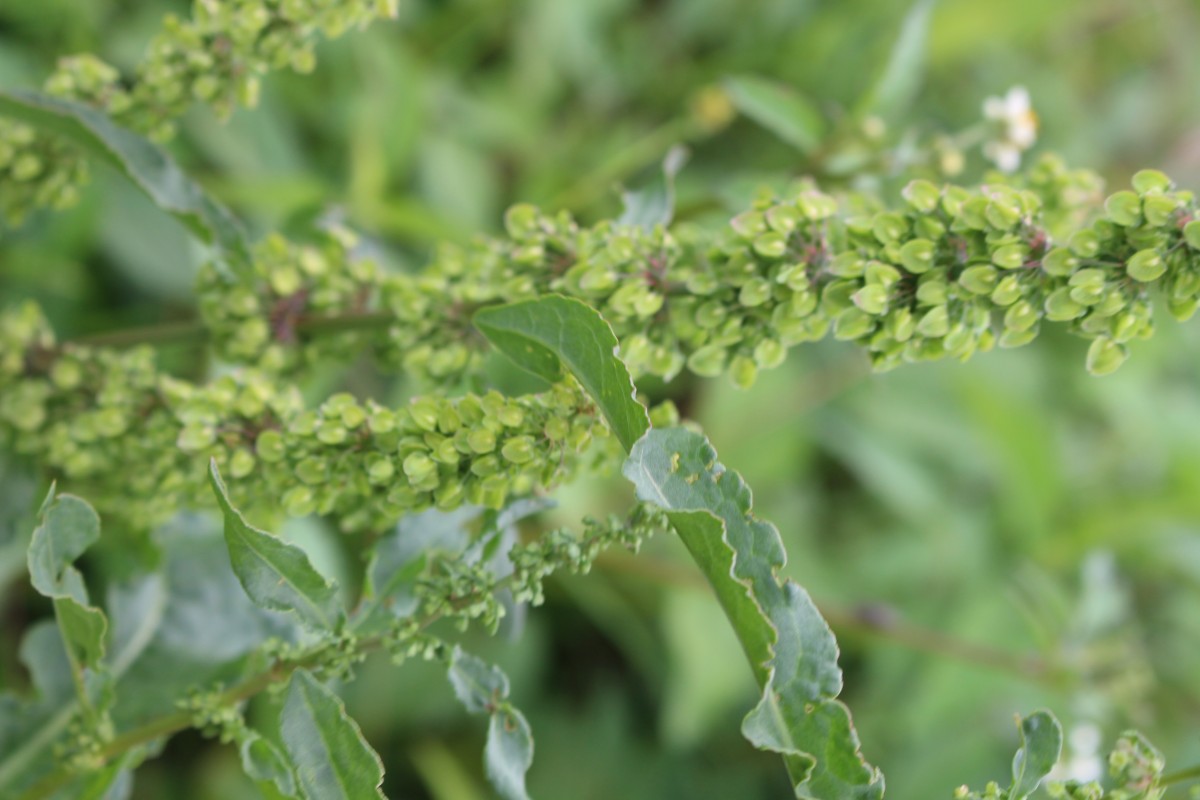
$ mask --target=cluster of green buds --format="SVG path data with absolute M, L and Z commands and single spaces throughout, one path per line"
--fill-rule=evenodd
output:
M 467 502 L 499 509 L 511 497 L 549 486 L 574 473 L 593 440 L 609 441 L 609 431 L 582 389 L 570 379 L 541 394 L 510 398 L 495 392 L 451 398 L 438 395 L 422 397 L 397 410 L 340 393 L 314 409 L 305 409 L 295 388 L 284 389 L 260 372 L 245 370 L 200 386 L 157 373 L 149 348 L 120 352 L 56 344 L 38 310 L 31 305 L 0 316 L 0 443 L 20 453 L 32 455 L 71 486 L 93 498 L 101 511 L 149 527 L 183 507 L 203 507 L 210 501 L 205 476 L 208 459 L 216 459 L 237 502 L 266 514 L 279 505 L 291 516 L 318 513 L 336 518 L 344 530 L 385 530 L 404 514 L 435 506 L 448 511 Z M 591 451 L 600 460 L 607 454 L 602 445 Z
M 515 206 L 506 216 L 508 237 L 442 249 L 419 274 L 381 274 L 373 291 L 370 276 L 343 256 L 326 259 L 329 270 L 347 272 L 341 289 L 329 291 L 320 312 L 378 329 L 370 339 L 384 361 L 441 383 L 477 369 L 485 343 L 471 330 L 470 315 L 479 307 L 555 291 L 582 299 L 605 315 L 621 342 L 621 355 L 634 375 L 653 374 L 669 379 L 685 368 L 703 377 L 728 373 L 738 386 L 750 387 L 759 371 L 782 364 L 789 347 L 828 335 L 862 345 L 877 369 L 950 356 L 962 359 L 995 346 L 1014 347 L 1033 341 L 1044 322 L 1061 322 L 1091 342 L 1086 364 L 1096 375 L 1111 372 L 1126 358 L 1128 341 L 1152 334 L 1151 289 L 1161 285 L 1171 313 L 1186 320 L 1200 297 L 1200 222 L 1194 221 L 1196 201 L 1155 170 L 1138 172 L 1133 191 L 1118 192 L 1103 203 L 1104 215 L 1080 226 L 1083 213 L 1096 217 L 1098 178 L 1046 157 L 1026 173 L 971 188 L 914 180 L 903 190 L 903 206 L 892 210 L 859 193 L 836 198 L 806 184 L 784 198 L 764 197 L 719 233 L 688 226 L 650 231 L 609 221 L 582 228 L 565 213 L 549 216 L 528 205 Z M 279 262 L 255 268 L 264 279 L 258 288 L 206 279 L 200 292 L 227 357 L 275 366 L 290 361 L 270 318 L 287 298 L 270 284 L 270 274 L 297 275 L 293 250 L 278 243 Z
M 500 589 L 509 589 L 515 602 L 539 605 L 544 601 L 544 580 L 553 573 L 565 571 L 575 574 L 587 574 L 601 552 L 616 545 L 636 553 L 644 541 L 656 533 L 668 529 L 669 524 L 662 510 L 647 504 L 637 504 L 627 516 L 613 514 L 600 521 L 590 517 L 583 519 L 583 532 L 577 532 L 569 528 L 557 528 L 541 534 L 534 540 L 516 544 L 506 553 L 512 570 L 501 576 L 490 566 L 478 560 L 465 559 L 457 554 L 444 554 L 432 560 L 417 587 L 421 610 L 418 616 L 452 621 L 461 630 L 476 622 L 494 633 L 507 611 L 497 594 Z
M 90 54 L 61 59 L 55 72 L 46 80 L 44 89 L 52 95 L 93 105 L 121 124 L 163 142 L 175 136 L 175 122 L 194 101 L 210 105 L 224 118 L 238 106 L 255 106 L 262 77 L 268 70 L 289 68 L 306 73 L 315 67 L 314 45 L 319 34 L 333 38 L 353 27 L 362 27 L 379 18 L 396 16 L 398 0 L 194 0 L 191 18 L 168 15 L 132 79 L 126 82 L 116 69 Z M 69 206 L 74 200 L 87 171 L 79 154 L 56 138 L 35 133 L 27 126 L 2 120 L 0 130 L 0 213 L 15 223 L 32 208 Z
M 220 262 L 211 262 L 202 267 L 196 279 L 200 313 L 218 358 L 231 363 L 249 364 L 272 373 L 283 373 L 314 360 L 349 355 L 361 348 L 359 332 L 322 329 L 331 316 L 341 316 L 332 326 L 358 319 L 366 312 L 379 283 L 376 267 L 372 261 L 353 257 L 356 239 L 351 232 L 338 226 L 322 231 L 314 243 L 298 245 L 275 233 L 254 245 L 248 273 L 236 275 Z

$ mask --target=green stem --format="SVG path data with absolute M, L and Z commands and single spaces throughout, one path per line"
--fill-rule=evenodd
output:
M 1158 783 L 1163 786 L 1168 786 L 1193 780 L 1200 779 L 1200 765 L 1194 765 L 1194 766 L 1173 772 L 1163 776 Z
M 123 348 L 146 344 L 199 343 L 208 339 L 209 331 L 200 320 L 185 321 L 147 325 L 116 331 L 87 335 L 65 340 L 64 344 L 92 347 L 104 347 Z M 300 317 L 295 327 L 298 332 L 316 336 L 352 331 L 385 328 L 394 321 L 393 315 L 382 311 L 325 315 L 307 315 Z

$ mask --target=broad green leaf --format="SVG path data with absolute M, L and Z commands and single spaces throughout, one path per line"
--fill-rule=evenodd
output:
M 916 0 L 906 16 L 896 41 L 885 65 L 872 86 L 859 101 L 856 111 L 859 118 L 874 114 L 887 119 L 895 117 L 909 106 L 917 94 L 925 64 L 925 45 L 934 4 L 937 0 Z
M 360 800 L 385 798 L 380 789 L 383 779 L 383 766 L 378 756 L 365 741 L 357 724 L 348 716 L 340 699 L 306 670 L 299 670 L 292 674 L 280 718 L 280 735 L 302 796 L 310 800 Z
M 611 428 L 628 452 L 649 426 L 646 410 L 634 397 L 634 387 L 628 371 L 617 355 L 618 342 L 611 329 L 598 312 L 579 300 L 558 295 L 547 295 L 536 299 L 482 309 L 475 314 L 473 322 L 492 344 L 523 369 L 552 382 L 562 378 L 564 365 L 588 392 L 605 416 Z
M 746 75 L 727 78 L 724 85 L 732 103 L 739 111 L 803 153 L 811 152 L 820 144 L 824 134 L 825 123 L 821 114 L 809 100 L 790 87 L 761 77 Z
M 63 136 L 93 156 L 114 167 L 146 194 L 159 208 L 175 217 L 204 242 L 215 245 L 239 262 L 248 261 L 248 252 L 240 225 L 229 211 L 210 197 L 190 179 L 164 150 L 140 136 L 119 126 L 103 113 L 86 105 L 25 90 L 0 91 L 0 115 L 20 120 L 42 130 Z
M 214 459 L 210 464 L 210 480 L 225 519 L 225 538 L 232 567 L 248 596 L 260 607 L 275 611 L 294 612 L 302 623 L 315 631 L 331 631 L 341 623 L 343 614 L 338 597 L 336 585 L 330 582 L 313 567 L 304 551 L 248 524 L 230 502 Z
M 33 588 L 52 600 L 60 629 L 72 661 L 87 667 L 95 666 L 103 656 L 107 621 L 101 609 L 90 605 L 82 576 L 72 563 L 100 538 L 100 521 L 94 510 L 85 501 L 70 495 L 53 496 L 53 489 L 43 508 L 40 525 L 33 534 L 28 553 L 28 564 Z
M 534 746 L 531 730 L 523 715 L 508 702 L 510 688 L 507 676 L 497 667 L 466 653 L 457 646 L 453 650 L 447 673 L 456 696 L 469 712 L 475 714 L 488 714 L 490 719 L 484 757 L 487 775 L 499 795 L 506 800 L 530 800 L 525 785 L 526 775 L 532 763 Z
M 848 709 L 836 699 L 842 687 L 836 641 L 806 592 L 795 583 L 778 579 L 787 558 L 776 527 L 751 515 L 752 493 L 737 473 L 727 473 L 703 435 L 682 429 L 654 429 L 635 445 L 623 472 L 634 483 L 639 498 L 662 507 L 714 589 L 736 631 L 763 691 L 761 701 L 745 718 L 742 732 L 756 746 L 783 754 L 798 797 L 830 800 L 883 797 L 883 775 L 864 761 Z
M 244 772 L 254 781 L 262 783 L 272 783 L 277 791 L 285 797 L 295 797 L 296 790 L 294 773 L 285 756 L 268 740 L 252 732 L 239 745 L 239 752 Z
M 1013 779 L 1007 800 L 1023 800 L 1032 794 L 1057 763 L 1063 745 L 1063 731 L 1057 719 L 1049 711 L 1039 711 L 1021 719 L 1020 726 L 1022 744 L 1014 758 L 1012 768 Z
M 626 190 L 622 192 L 623 212 L 616 222 L 621 225 L 637 226 L 647 231 L 652 231 L 656 226 L 669 224 L 673 218 L 675 199 L 675 177 L 686 163 L 689 154 L 686 148 L 681 145 L 676 145 L 670 149 L 662 161 L 661 168 L 647 184 L 635 190 Z

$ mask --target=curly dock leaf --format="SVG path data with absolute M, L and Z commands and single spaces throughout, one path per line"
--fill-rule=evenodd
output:
M 176 218 L 205 243 L 214 245 L 239 263 L 248 260 L 248 251 L 240 225 L 230 211 L 213 199 L 188 177 L 165 151 L 148 140 L 118 125 L 102 112 L 82 104 L 25 90 L 0 91 L 0 115 L 17 119 L 41 130 L 61 135 L 91 155 L 115 168 L 153 201 L 160 209 Z
M 562 378 L 564 366 L 581 384 L 597 404 L 625 449 L 629 451 L 650 425 L 645 409 L 634 397 L 634 388 L 630 374 L 617 354 L 618 341 L 611 328 L 599 313 L 581 301 L 559 295 L 549 295 L 535 299 L 481 309 L 474 316 L 475 325 L 493 345 L 524 370 L 552 382 Z
M 713 587 L 735 629 L 763 691 L 760 702 L 743 721 L 743 733 L 756 747 L 782 753 L 798 797 L 831 800 L 883 797 L 883 775 L 863 759 L 847 707 L 836 699 L 843 685 L 836 642 L 828 626 L 803 588 L 777 576 L 787 557 L 776 527 L 753 517 L 751 492 L 737 473 L 727 473 L 704 435 L 681 429 L 651 429 L 634 447 L 624 467 L 624 475 L 636 485 L 638 498 L 661 506 Z

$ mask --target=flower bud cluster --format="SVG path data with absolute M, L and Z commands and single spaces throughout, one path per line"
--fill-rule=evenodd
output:
M 355 235 L 343 228 L 330 228 L 313 244 L 297 245 L 274 233 L 254 246 L 249 275 L 235 275 L 215 261 L 201 268 L 196 282 L 200 314 L 220 358 L 232 363 L 251 364 L 270 373 L 283 373 L 320 358 L 347 356 L 361 348 L 359 332 L 321 331 L 319 336 L 307 336 L 304 327 L 334 314 L 352 318 L 365 312 L 380 280 L 373 262 L 352 257 Z
M 628 516 L 611 515 L 603 520 L 585 518 L 582 534 L 563 527 L 549 531 L 532 541 L 518 544 L 508 552 L 513 572 L 500 578 L 485 564 L 450 555 L 435 559 L 417 586 L 422 608 L 419 616 L 451 620 L 462 630 L 475 621 L 494 633 L 506 612 L 496 593 L 501 588 L 508 588 L 516 602 L 540 605 L 544 600 L 543 584 L 547 576 L 563 570 L 576 574 L 587 574 L 600 553 L 612 546 L 621 546 L 636 553 L 644 541 L 659 531 L 668 530 L 669 524 L 663 512 L 655 506 L 639 503 Z
M 305 409 L 295 389 L 283 390 L 259 372 L 245 371 L 199 386 L 156 373 L 148 347 L 121 353 L 66 345 L 57 348 L 38 310 L 31 305 L 0 317 L 0 443 L 37 460 L 94 500 L 100 510 L 148 527 L 184 507 L 206 506 L 211 500 L 205 477 L 208 460 L 215 457 L 237 503 L 267 514 L 280 506 L 292 517 L 315 513 L 334 516 L 345 530 L 383 529 L 406 513 L 432 507 L 450 510 L 468 502 L 499 509 L 510 497 L 553 485 L 576 470 L 593 440 L 611 441 L 606 426 L 585 393 L 571 380 L 540 394 L 511 398 L 492 392 L 452 398 L 426 395 L 397 410 L 339 393 L 315 409 Z
M 1160 286 L 1171 314 L 1186 320 L 1200 300 L 1200 228 L 1193 194 L 1177 190 L 1163 173 L 1145 169 L 1134 177 L 1134 191 L 1117 192 L 1104 203 L 1104 215 L 1083 226 L 1076 224 L 1099 187 L 1092 173 L 1067 170 L 1058 159 L 1046 158 L 1026 174 L 970 189 L 915 180 L 903 190 L 904 206 L 891 210 L 860 194 L 837 199 L 808 186 L 784 199 L 766 198 L 732 220 L 729 230 L 714 234 L 694 229 L 645 231 L 608 222 L 581 228 L 566 213 L 551 217 L 523 204 L 508 211 L 506 239 L 481 241 L 469 247 L 445 247 L 420 274 L 381 276 L 377 302 L 395 321 L 372 339 L 385 360 L 436 381 L 456 378 L 477 367 L 484 343 L 470 328 L 471 313 L 478 307 L 554 291 L 577 297 L 598 309 L 613 326 L 630 372 L 671 377 L 685 367 L 701 377 L 728 373 L 738 386 L 750 387 L 759 371 L 781 364 L 790 346 L 832 336 L 862 345 L 877 369 L 950 356 L 963 359 L 996 346 L 1013 347 L 1032 342 L 1045 322 L 1060 322 L 1091 341 L 1086 365 L 1096 375 L 1113 371 L 1126 358 L 1128 342 L 1152 335 L 1151 288 Z M 231 318 L 241 304 L 253 315 L 264 307 L 244 300 L 256 291 L 242 286 L 236 295 L 206 297 L 204 303 Z M 264 323 L 238 316 L 248 341 L 260 342 Z M 367 286 L 352 279 L 357 299 L 372 294 Z M 344 259 L 330 259 L 331 270 L 350 270 Z M 238 337 L 226 331 L 217 338 L 231 342 Z
M 64 58 L 43 86 L 49 94 L 95 106 L 121 124 L 163 142 L 175 136 L 175 122 L 194 101 L 211 105 L 224 118 L 238 106 L 255 106 L 261 78 L 268 70 L 289 68 L 304 73 L 315 67 L 314 45 L 318 34 L 333 38 L 353 27 L 361 27 L 381 17 L 395 17 L 398 0 L 194 0 L 192 17 L 184 19 L 168 14 L 160 33 L 152 40 L 134 78 L 126 84 L 117 70 L 91 54 Z M 0 213 L 14 223 L 31 209 L 45 206 L 62 207 L 72 203 L 86 174 L 81 155 L 54 137 L 39 135 L 25 125 L 0 120 Z

